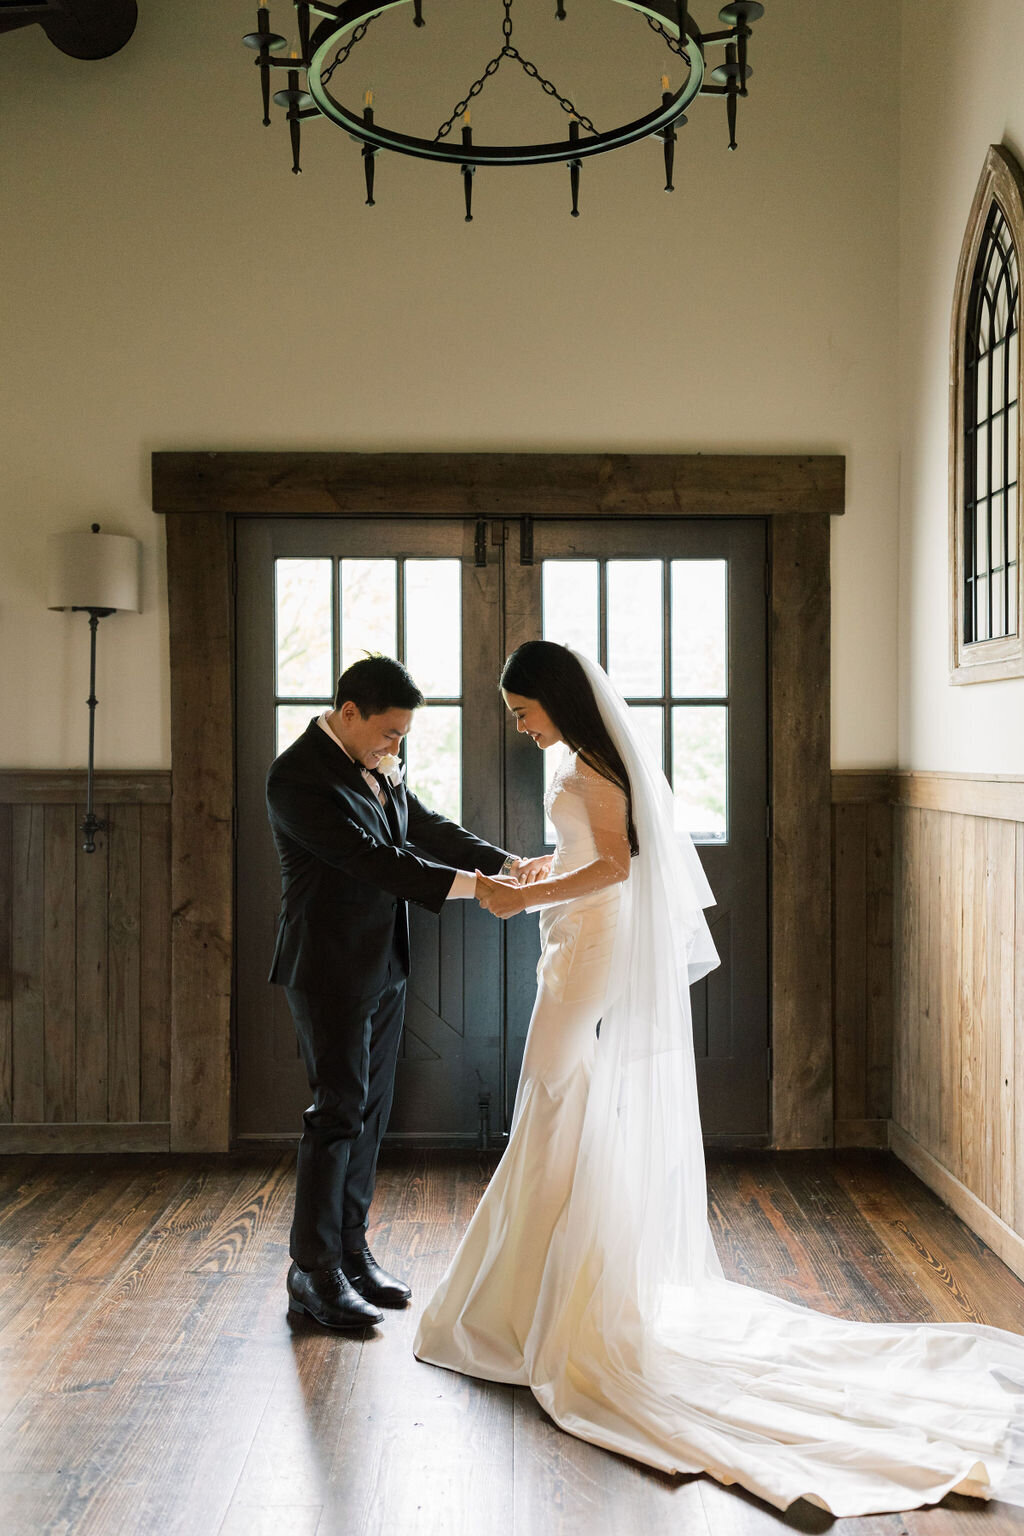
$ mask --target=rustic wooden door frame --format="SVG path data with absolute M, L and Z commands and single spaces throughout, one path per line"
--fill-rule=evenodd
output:
M 827 1147 L 833 1140 L 833 1058 L 831 1016 L 830 685 L 830 517 L 844 511 L 845 460 L 840 456 L 168 452 L 152 455 L 153 506 L 166 520 L 171 679 L 172 827 L 171 1148 L 222 1152 L 231 1144 L 231 1004 L 233 949 L 234 697 L 232 580 L 234 518 L 250 516 L 556 518 L 757 516 L 767 519 L 770 580 L 769 688 L 771 820 L 771 1003 L 773 1054 L 773 1144 L 782 1147 Z

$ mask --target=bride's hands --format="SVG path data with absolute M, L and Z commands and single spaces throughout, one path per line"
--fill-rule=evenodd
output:
M 547 879 L 550 875 L 553 855 L 549 854 L 519 861 L 516 870 L 516 874 L 521 885 L 530 885 L 539 880 Z
M 476 897 L 481 907 L 502 919 L 506 919 L 524 910 L 526 899 L 523 888 L 515 880 L 499 877 L 491 878 L 476 870 Z

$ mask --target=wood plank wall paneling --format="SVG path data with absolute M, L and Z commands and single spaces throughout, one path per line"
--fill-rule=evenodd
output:
M 13 1111 L 13 950 L 12 914 L 13 896 L 13 814 L 11 805 L 0 803 L 0 1124 L 11 1121 Z
M 892 775 L 885 773 L 832 774 L 832 858 L 833 1032 L 834 1036 L 836 1145 L 887 1146 L 891 1102 L 893 978 L 893 848 Z
M 1024 1088 L 1020 1072 L 1018 1033 L 1024 1029 L 1024 996 L 1021 992 L 1016 940 L 1024 897 L 1017 854 L 1022 823 L 903 804 L 898 808 L 901 919 L 896 970 L 897 999 L 893 1121 L 1006 1224 L 1024 1231 L 1024 1213 L 1017 1201 L 1020 1132 L 1014 1105 Z
M 95 808 L 104 825 L 92 855 L 82 851 L 80 825 L 84 814 L 85 774 L 72 772 L 1 771 L 0 776 L 0 1153 L 29 1150 L 119 1150 L 167 1147 L 169 1139 L 170 922 L 170 774 L 98 774 L 97 791 L 110 797 Z
M 902 772 L 833 774 L 833 914 L 837 1143 L 869 1140 L 873 1114 L 885 1115 L 886 1033 L 892 1041 L 891 1145 L 1012 1267 L 1024 1273 L 1024 778 Z M 890 913 L 891 950 L 886 941 L 885 844 L 888 818 L 895 911 Z M 888 965 L 892 991 L 887 998 L 885 975 Z

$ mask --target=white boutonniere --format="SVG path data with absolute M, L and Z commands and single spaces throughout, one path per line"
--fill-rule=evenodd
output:
M 394 754 L 385 754 L 379 759 L 378 770 L 394 788 L 399 786 L 404 778 L 405 767 L 398 756 Z

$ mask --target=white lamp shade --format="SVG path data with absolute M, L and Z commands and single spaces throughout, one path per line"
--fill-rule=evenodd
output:
M 101 608 L 140 612 L 139 573 L 140 544 L 135 538 L 89 531 L 51 535 L 49 539 L 49 569 L 48 606 L 55 610 L 71 608 Z

